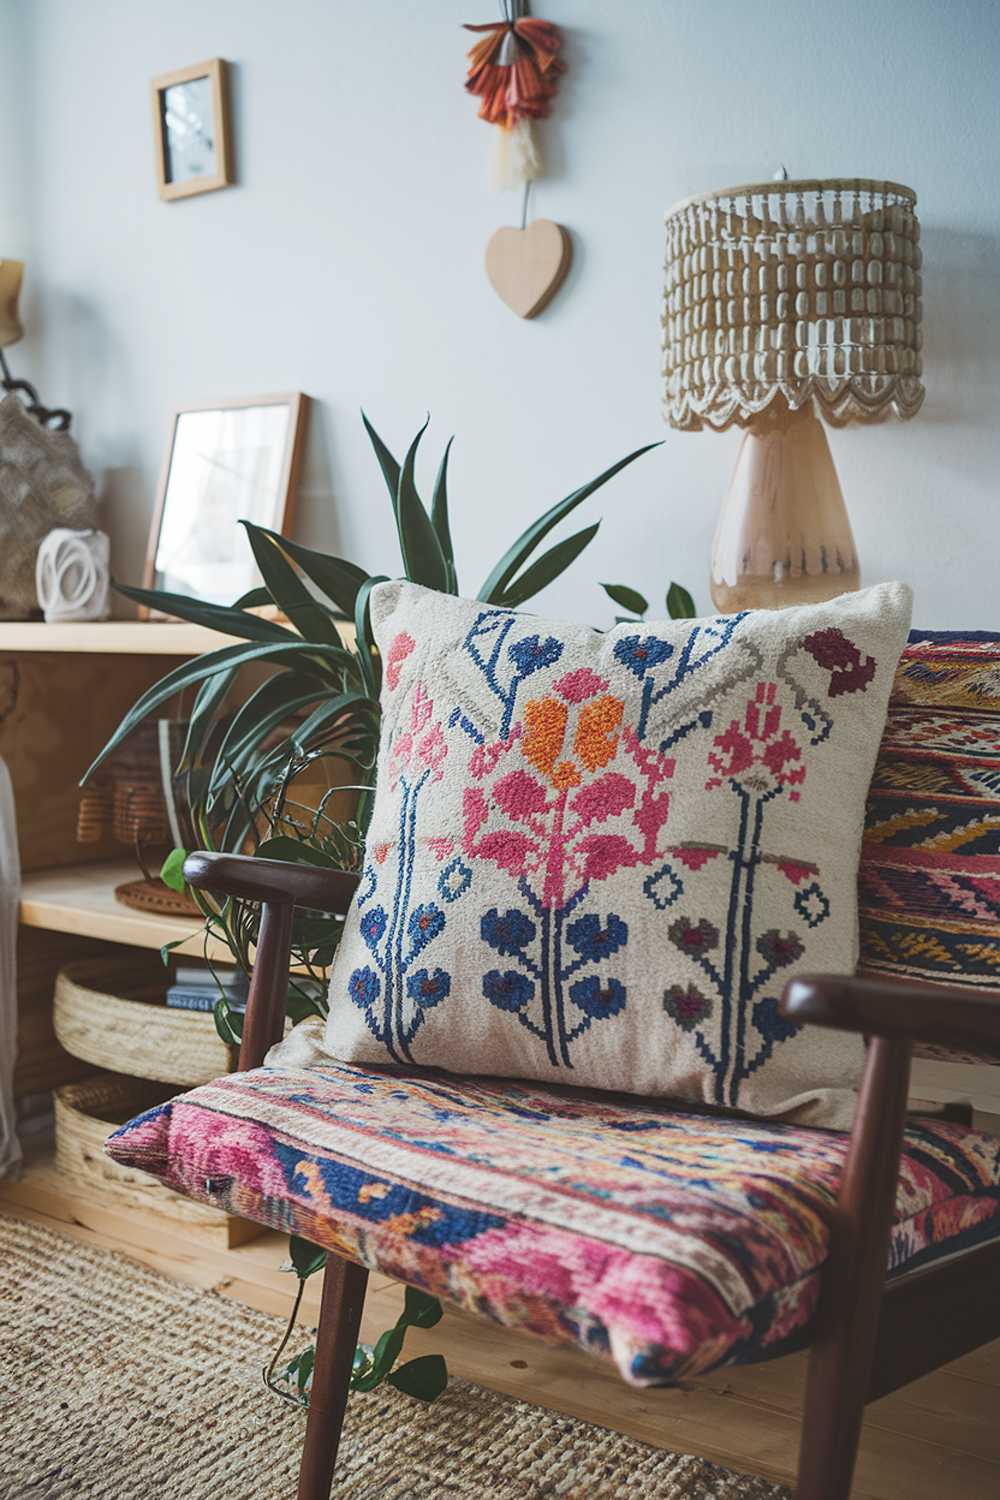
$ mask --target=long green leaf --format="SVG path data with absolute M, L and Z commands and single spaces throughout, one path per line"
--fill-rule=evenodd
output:
M 300 566 L 302 570 L 348 618 L 353 616 L 358 589 L 370 577 L 365 571 L 351 562 L 312 550 L 260 526 L 259 531 L 270 538 Z
M 373 728 L 377 720 L 377 706 L 363 693 L 354 692 L 342 694 L 324 702 L 290 732 L 288 741 L 303 754 L 320 730 L 331 721 L 335 722 L 348 714 L 349 710 L 355 706 L 363 706 L 372 714 Z
M 362 420 L 370 440 L 390 495 L 394 513 L 396 511 L 400 472 L 399 464 L 372 425 L 362 408 Z
M 412 442 L 407 452 L 400 475 L 397 497 L 397 524 L 405 574 L 412 581 L 440 591 L 447 592 L 449 580 L 447 564 L 437 533 L 416 489 L 414 474 L 416 456 L 420 441 L 426 428 L 426 422 Z
M 477 596 L 480 601 L 493 603 L 498 602 L 512 579 L 545 536 L 568 514 L 610 479 L 638 458 L 662 444 L 658 442 L 644 446 L 625 457 L 559 502 L 525 530 L 513 545 L 498 562 L 482 586 Z
M 387 1376 L 387 1383 L 408 1395 L 429 1404 L 435 1401 L 446 1389 L 449 1377 L 445 1358 L 439 1354 L 430 1354 L 417 1357 L 400 1366 Z
M 195 697 L 177 769 L 185 769 L 197 761 L 208 736 L 217 723 L 219 712 L 235 681 L 237 668 L 218 673 L 202 682 Z
M 405 1290 L 403 1318 L 407 1325 L 427 1329 L 432 1327 L 442 1320 L 443 1311 L 440 1301 L 436 1298 L 418 1288 L 407 1286 Z
M 217 749 L 208 788 L 208 794 L 213 800 L 220 787 L 233 773 L 241 768 L 247 757 L 257 752 L 276 729 L 294 713 L 308 707 L 328 694 L 330 688 L 318 683 L 309 686 L 293 671 L 286 671 L 271 678 L 254 690 L 230 722 Z
M 290 1257 L 296 1276 L 304 1281 L 323 1268 L 327 1260 L 327 1251 L 300 1236 L 292 1235 L 289 1240 Z
M 685 619 L 696 618 L 696 608 L 692 597 L 688 590 L 676 582 L 672 582 L 669 587 L 666 598 L 666 603 L 668 614 L 671 619 Z
M 516 579 L 498 602 L 504 608 L 516 608 L 539 592 L 563 572 L 582 552 L 597 533 L 601 522 L 597 522 L 555 545 L 541 556 Z
M 234 601 L 233 608 L 246 610 L 271 605 L 275 602 L 267 588 L 259 586 L 249 590 Z
M 221 633 L 245 639 L 267 641 L 296 640 L 295 635 L 275 622 L 234 607 L 216 605 L 165 591 L 138 588 L 115 583 L 116 591 L 137 602 L 146 604 L 157 611 L 190 621 Z
M 643 615 L 649 607 L 646 598 L 639 592 L 626 585 L 602 583 L 601 586 L 613 602 L 637 615 Z
M 447 474 L 450 452 L 454 439 L 453 435 L 449 440 L 444 451 L 435 481 L 432 498 L 431 519 L 449 570 L 449 582 L 452 588 L 457 591 L 457 580 L 455 575 L 453 542 L 451 537 L 447 486 Z
M 372 635 L 369 611 L 369 598 L 372 590 L 377 583 L 389 581 L 385 576 L 377 576 L 367 580 L 359 589 L 355 607 L 356 645 L 359 664 L 366 689 L 371 697 L 377 699 L 379 691 L 381 676 L 380 666 L 374 654 L 374 643 Z
M 235 645 L 191 659 L 172 671 L 144 693 L 128 712 L 80 781 L 83 785 L 114 750 L 152 711 L 184 689 L 212 676 L 221 670 L 254 662 L 276 663 L 295 658 L 300 669 L 326 682 L 337 685 L 336 668 L 357 669 L 356 659 L 345 651 L 301 641 L 290 635 L 290 643 L 269 642 L 263 645 Z
M 343 643 L 326 609 L 315 600 L 285 556 L 282 546 L 273 536 L 244 519 L 239 523 L 245 528 L 256 561 L 267 586 L 276 603 L 293 623 L 303 638 L 320 641 L 337 646 Z

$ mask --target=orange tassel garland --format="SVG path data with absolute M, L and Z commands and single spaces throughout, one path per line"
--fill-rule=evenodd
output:
M 468 52 L 469 67 L 465 85 L 466 91 L 481 98 L 479 118 L 509 131 L 521 122 L 547 117 L 565 64 L 558 55 L 561 45 L 560 31 L 553 23 L 533 17 L 521 17 L 515 20 L 464 26 L 468 31 L 485 34 Z

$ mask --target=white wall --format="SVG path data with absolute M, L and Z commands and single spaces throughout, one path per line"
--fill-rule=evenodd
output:
M 0 259 L 9 258 L 22 259 L 27 255 L 30 241 L 29 224 L 29 202 L 30 148 L 28 136 L 29 111 L 27 81 L 28 69 L 25 56 L 25 12 L 18 0 L 0 0 Z
M 465 20 L 490 19 L 496 3 L 396 0 L 174 0 L 168 7 L 122 0 L 13 0 L 24 28 L 30 112 L 33 348 L 45 401 L 71 406 L 86 459 L 104 476 L 118 575 L 136 580 L 171 407 L 196 398 L 299 387 L 317 399 L 297 533 L 381 571 L 396 568 L 384 494 L 357 417 L 362 402 L 393 447 L 401 448 L 430 408 L 432 458 L 454 430 L 453 495 L 462 580 L 473 591 L 506 542 L 543 507 L 631 447 L 664 435 L 665 443 L 587 507 L 606 522 L 590 553 L 541 602 L 553 612 L 607 622 L 597 579 L 628 580 L 657 596 L 670 575 L 687 581 L 704 607 L 709 539 L 738 438 L 667 432 L 657 405 L 663 208 L 690 192 L 770 175 L 781 160 L 793 175 L 873 174 L 915 185 L 924 229 L 927 402 L 917 421 L 831 435 L 868 580 L 903 575 L 917 586 L 917 621 L 930 627 L 1000 624 L 995 603 L 1000 332 L 1000 8 L 991 0 L 716 0 L 546 0 L 535 8 L 565 27 L 569 71 L 544 138 L 552 174 L 536 191 L 534 211 L 565 223 L 574 235 L 575 265 L 556 302 L 534 323 L 522 323 L 497 301 L 482 273 L 483 247 L 496 225 L 516 221 L 517 203 L 486 188 L 488 133 L 462 89 Z M 233 62 L 239 187 L 167 205 L 154 192 L 148 83 L 152 74 L 216 54 Z M 19 216 L 0 195 L 0 234 L 18 240 Z M 10 169 L 10 131 L 0 122 L 4 174 Z

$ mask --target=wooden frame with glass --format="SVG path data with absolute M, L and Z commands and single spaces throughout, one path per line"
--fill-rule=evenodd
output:
M 290 524 L 303 443 L 308 397 L 295 392 L 202 403 L 181 408 L 174 413 L 149 540 L 144 586 L 229 605 L 261 583 L 241 519 L 282 533 Z
M 229 127 L 227 63 L 217 58 L 157 76 L 151 81 L 157 182 L 160 197 L 167 200 L 203 193 L 233 184 L 231 136 Z

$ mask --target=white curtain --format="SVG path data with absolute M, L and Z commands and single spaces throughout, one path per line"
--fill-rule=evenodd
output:
M 13 791 L 8 769 L 0 757 L 0 1177 L 6 1176 L 21 1159 L 21 1149 L 16 1135 L 13 1090 L 13 1081 L 17 1036 L 16 948 L 18 913 L 20 897 L 20 868 L 17 844 Z

